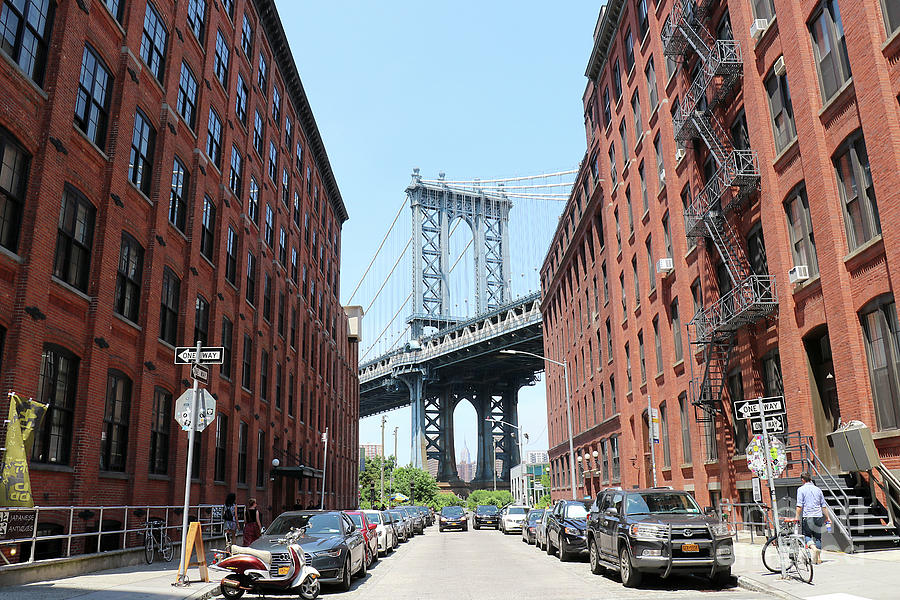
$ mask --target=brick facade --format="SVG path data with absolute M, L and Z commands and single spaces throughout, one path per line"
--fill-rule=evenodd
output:
M 356 506 L 358 426 L 357 343 L 348 337 L 347 318 L 339 303 L 340 227 L 348 217 L 273 0 L 206 0 L 197 38 L 187 19 L 194 2 L 154 3 L 167 35 L 158 79 L 141 52 L 147 2 L 56 2 L 50 23 L 44 77 L 31 77 L 17 53 L 0 52 L 0 124 L 5 146 L 19 146 L 28 156 L 21 216 L 4 214 L 21 235 L 0 245 L 0 386 L 24 396 L 52 399 L 41 383 L 42 354 L 64 356 L 77 372 L 68 378 L 73 404 L 68 417 L 60 410 L 62 450 L 40 441 L 30 464 L 36 505 L 177 505 L 183 500 L 187 438 L 174 422 L 175 399 L 190 386 L 190 368 L 173 365 L 174 345 L 194 345 L 199 299 L 208 311 L 207 345 L 225 345 L 225 318 L 232 324 L 230 376 L 212 366 L 208 390 L 216 396 L 219 419 L 199 437 L 199 471 L 191 503 L 221 503 L 228 492 L 237 492 L 239 503 L 255 495 L 268 518 L 297 503 L 307 507 L 319 503 L 322 478 L 269 477 L 273 457 L 286 466 L 323 467 L 322 431 L 329 430 L 326 507 Z M 93 235 L 86 248 L 89 265 L 81 282 L 58 267 L 72 251 L 58 256 L 61 200 L 69 186 L 93 209 Z M 73 124 L 86 45 L 104 64 L 112 79 L 108 86 L 106 133 L 95 137 Z M 139 303 L 130 318 L 120 308 L 118 274 L 123 233 L 132 237 L 143 251 L 143 268 L 138 274 Z M 155 131 L 149 187 L 133 184 L 130 161 L 135 115 L 140 108 Z M 181 282 L 174 298 L 174 344 L 162 341 L 164 270 Z M 197 80 L 194 126 L 184 117 L 178 94 L 183 63 Z M 176 157 L 186 166 L 185 203 L 172 214 L 172 165 Z M 215 110 L 221 123 L 221 165 L 207 154 L 209 110 Z M 241 186 L 230 189 L 232 147 L 243 157 Z M 237 115 L 238 76 L 247 84 L 246 125 Z M 236 236 L 234 281 L 226 274 L 229 227 Z M 253 148 L 255 110 L 264 121 L 263 153 Z M 259 186 L 258 218 L 248 216 L 251 177 Z M 202 232 L 206 196 L 215 207 L 215 216 L 205 238 Z M 256 259 L 255 293 L 248 295 L 248 252 Z M 228 50 L 227 73 L 217 69 L 216 43 Z M 243 374 L 245 336 L 251 341 L 249 379 Z M 270 140 L 276 149 L 275 179 L 269 177 Z M 266 240 L 266 207 L 272 207 L 272 242 Z M 125 411 L 113 415 L 111 397 L 120 393 Z M 242 46 L 244 19 L 250 27 L 249 55 Z M 246 454 L 240 459 L 239 433 L 246 426 Z M 1 2 L 2 18 L 13 23 L 9 2 Z M 239 483 L 239 460 L 246 464 L 246 483 Z M 260 54 L 266 62 L 266 78 L 260 78 Z M 266 277 L 271 281 L 271 297 L 264 299 Z M 273 109 L 275 92 L 281 96 L 280 112 Z M 262 368 L 262 353 L 268 354 L 268 374 Z M 109 374 L 124 382 L 114 389 Z M 12 192 L 4 181 L 4 198 Z M 5 394 L 0 409 L 8 411 Z
M 673 105 L 689 88 L 695 59 L 667 74 L 660 32 L 674 2 L 646 0 L 648 33 L 640 40 L 639 0 L 610 1 L 598 20 L 584 97 L 587 149 L 577 181 L 541 271 L 546 354 L 569 364 L 575 449 L 586 478 L 577 477 L 579 497 L 610 485 L 651 485 L 646 427 L 647 397 L 654 408 L 665 407 L 662 440 L 656 451 L 658 483 L 691 490 L 702 503 L 748 495 L 750 476 L 736 432 L 730 397 L 784 394 L 788 408 L 788 429 L 809 436 L 826 465 L 837 466 L 825 436 L 840 420 L 860 419 L 873 429 L 882 458 L 890 467 L 900 467 L 900 430 L 892 414 L 897 404 L 896 342 L 890 343 L 880 393 L 870 379 L 871 348 L 863 322 L 876 305 L 888 326 L 896 316 L 893 294 L 900 240 L 893 225 L 900 223 L 897 176 L 900 153 L 900 38 L 882 16 L 882 2 L 838 2 L 852 78 L 824 101 L 811 28 L 824 4 L 821 0 L 773 0 L 775 17 L 755 41 L 750 34 L 755 2 L 712 2 L 707 27 L 719 39 L 730 29 L 742 49 L 743 78 L 713 113 L 727 131 L 745 114 L 745 136 L 758 156 L 761 187 L 729 221 L 753 263 L 775 276 L 779 308 L 771 317 L 739 330 L 728 373 L 733 388 L 725 387 L 712 445 L 692 406 L 691 378 L 703 376 L 701 348 L 689 343 L 689 323 L 695 312 L 694 286 L 699 282 L 698 306 L 709 308 L 719 297 L 716 250 L 707 240 L 693 247 L 685 235 L 683 191 L 688 205 L 708 180 L 706 144 L 696 139 L 680 156 L 673 134 Z M 847 218 L 836 165 L 848 142 L 864 139 L 881 226 L 859 245 L 848 239 Z M 548 367 L 548 419 L 554 498 L 569 495 L 568 439 L 562 369 Z M 787 272 L 796 264 L 785 204 L 805 188 L 819 271 L 804 282 L 790 285 Z M 766 84 L 782 55 L 797 134 L 777 148 Z M 665 276 L 648 265 L 648 242 L 654 261 L 671 256 L 675 269 Z M 652 110 L 647 72 L 652 59 L 660 102 Z M 636 143 L 633 94 L 639 97 L 643 135 Z M 678 307 L 682 361 L 676 355 L 673 307 Z M 634 68 L 628 71 L 625 41 L 630 30 L 633 36 Z M 616 102 L 613 81 L 617 61 L 621 69 L 622 95 Z M 614 478 L 610 438 L 616 438 L 619 476 Z M 665 177 L 658 178 L 655 144 L 658 135 Z M 629 159 L 623 159 L 620 127 L 627 130 Z M 659 330 L 662 369 L 658 373 L 655 328 Z M 647 211 L 643 210 L 641 164 L 647 188 Z M 604 89 L 610 94 L 610 119 L 604 115 Z M 611 164 L 609 147 L 614 146 L 616 165 Z M 637 298 L 632 265 L 637 264 Z M 668 461 L 662 456 L 668 437 Z

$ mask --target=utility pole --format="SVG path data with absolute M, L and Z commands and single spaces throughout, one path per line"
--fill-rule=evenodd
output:
M 381 465 L 380 474 L 381 478 L 380 487 L 380 501 L 382 505 L 384 502 L 384 473 L 385 451 L 384 433 L 386 421 L 386 416 L 382 414 L 381 421 Z
M 325 503 L 325 487 L 327 471 L 328 442 L 328 426 L 325 431 L 322 435 L 321 438 L 324 443 L 324 453 L 323 470 L 322 487 L 321 504 L 320 509 L 324 511 Z
M 394 455 L 393 453 L 394 461 L 394 467 L 397 463 L 397 445 L 398 433 L 399 427 L 395 426 L 393 436 L 394 434 Z M 394 490 L 393 485 L 393 467 L 390 472 L 390 490 L 393 495 Z
M 186 544 L 189 521 L 190 494 L 191 490 L 193 461 L 196 425 L 198 419 L 199 389 L 198 379 L 192 375 L 193 381 L 191 408 L 191 419 L 189 423 L 188 440 L 187 465 L 185 479 L 184 503 L 182 517 L 181 548 L 180 568 L 176 583 L 180 585 L 187 585 L 187 570 L 191 552 L 187 550 Z M 200 365 L 202 342 L 197 339 L 194 365 Z

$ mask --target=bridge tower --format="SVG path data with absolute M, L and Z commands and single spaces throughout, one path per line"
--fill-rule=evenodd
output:
M 413 171 L 411 184 L 406 189 L 412 215 L 413 259 L 413 312 L 408 318 L 412 339 L 419 339 L 427 326 L 442 330 L 463 320 L 459 315 L 452 315 L 449 283 L 450 263 L 450 226 L 456 218 L 462 218 L 471 229 L 473 236 L 475 283 L 475 313 L 479 314 L 506 304 L 510 299 L 511 293 L 508 220 L 512 203 L 505 195 L 454 188 L 444 183 L 423 182 L 417 167 Z

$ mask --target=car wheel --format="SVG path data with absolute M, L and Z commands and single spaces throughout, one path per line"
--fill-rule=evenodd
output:
M 473 524 L 473 529 L 476 530 L 480 529 L 479 528 L 479 525 L 476 523 Z
M 367 546 L 364 550 L 364 554 L 363 559 L 360 567 L 356 574 L 360 578 L 365 578 L 368 568 L 370 557 L 369 552 Z
M 732 576 L 731 567 L 726 568 L 726 569 L 715 572 L 711 579 L 712 584 L 717 587 L 724 587 L 732 583 Z
M 563 537 L 561 535 L 560 539 L 560 543 L 558 551 L 559 560 L 562 562 L 566 562 L 570 560 L 571 555 L 566 548 L 566 543 Z
M 599 552 L 597 547 L 596 540 L 592 538 L 589 543 L 589 549 L 590 569 L 593 574 L 597 575 L 601 575 L 605 569 L 600 562 Z
M 343 591 L 349 591 L 351 587 L 351 569 L 350 558 L 349 553 L 345 561 L 342 571 L 342 577 L 339 583 L 339 588 Z
M 463 527 L 463 531 L 468 531 L 468 525 L 466 525 Z
M 641 573 L 635 569 L 628 546 L 624 544 L 619 553 L 619 569 L 622 582 L 625 587 L 636 587 L 640 584 L 641 578 Z
M 545 549 L 547 555 L 552 556 L 553 554 L 553 548 L 552 543 L 548 535 L 546 542 L 546 545 Z

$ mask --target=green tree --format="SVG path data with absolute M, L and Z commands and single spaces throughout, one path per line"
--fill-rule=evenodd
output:
M 482 489 L 480 490 L 475 490 L 467 497 L 467 506 L 471 511 L 478 505 L 484 505 L 493 504 L 499 508 L 505 506 L 514 502 L 514 498 L 510 492 L 505 490 L 499 490 L 495 491 Z
M 444 492 L 437 494 L 429 505 L 432 508 L 436 511 L 440 511 L 440 509 L 446 506 L 465 506 L 466 502 L 462 498 L 451 492 Z
M 405 495 L 410 496 L 412 491 L 411 503 L 417 505 L 430 505 L 438 494 L 438 488 L 436 480 L 429 472 L 422 469 L 411 467 L 401 467 L 393 470 L 394 490 Z
M 359 472 L 359 488 L 361 500 L 361 505 L 366 504 L 370 507 L 374 506 L 378 506 L 382 503 L 387 504 L 387 498 L 390 494 L 389 489 L 389 484 L 391 472 L 395 469 L 396 462 L 393 456 L 385 457 L 376 456 L 365 458 L 365 469 Z M 385 494 L 383 500 L 380 496 L 381 488 L 381 470 L 382 462 L 384 462 L 384 478 Z M 373 494 L 373 484 L 374 486 L 374 497 Z
M 551 495 L 549 494 L 544 494 L 540 499 L 535 508 L 547 508 L 551 506 L 552 502 Z

